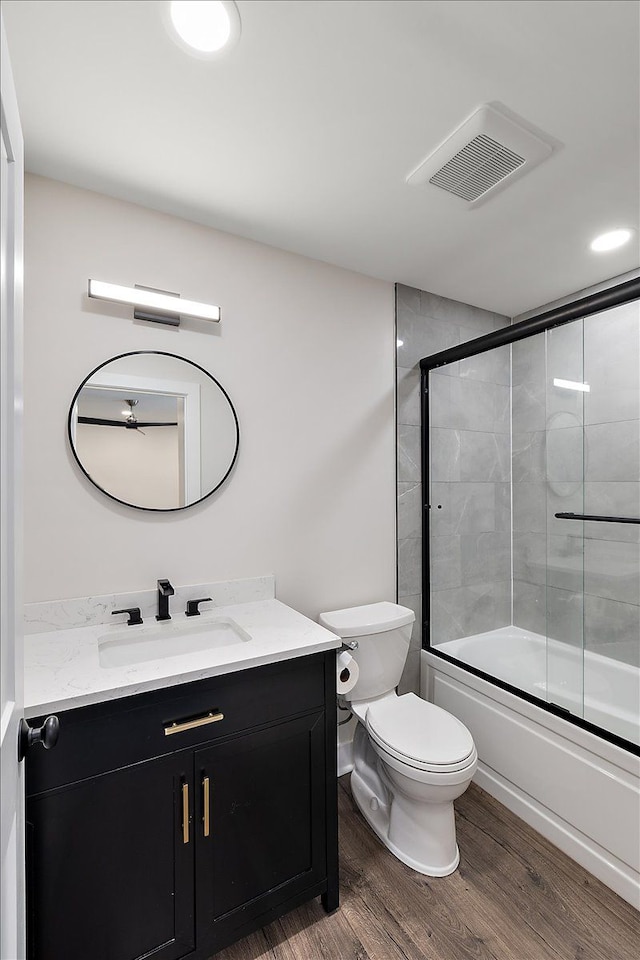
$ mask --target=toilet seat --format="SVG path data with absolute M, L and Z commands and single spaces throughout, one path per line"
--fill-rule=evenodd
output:
M 410 693 L 403 696 L 386 698 L 370 705 L 366 715 L 366 728 L 372 740 L 383 753 L 413 769 L 434 773 L 446 774 L 464 770 L 476 762 L 477 755 L 471 734 L 461 722 L 441 708 Z

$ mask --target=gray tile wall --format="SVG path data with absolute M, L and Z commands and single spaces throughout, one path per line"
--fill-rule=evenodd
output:
M 435 635 L 442 641 L 510 623 L 510 516 L 509 375 L 508 347 L 445 367 L 432 377 L 431 397 L 432 441 L 432 583 L 433 587 L 432 614 Z M 410 652 L 399 692 L 418 691 L 421 638 L 421 505 L 419 359 L 509 324 L 507 317 L 398 284 L 396 288 L 397 337 L 403 344 L 397 348 L 398 579 L 398 601 L 417 612 Z
M 546 342 L 543 334 L 512 345 L 513 503 L 513 612 L 516 625 L 637 665 L 640 659 L 640 527 L 630 525 L 586 523 L 555 519 L 556 511 L 640 516 L 640 306 L 636 302 L 547 332 Z M 555 377 L 589 383 L 589 393 L 561 389 L 552 385 Z

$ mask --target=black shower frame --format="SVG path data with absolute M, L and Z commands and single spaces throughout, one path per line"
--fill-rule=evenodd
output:
M 441 651 L 430 643 L 430 494 L 429 429 L 429 373 L 441 366 L 477 355 L 499 347 L 513 343 L 545 331 L 632 301 L 640 299 L 640 276 L 623 282 L 578 300 L 573 301 L 525 320 L 439 352 L 421 360 L 421 454 L 423 502 L 422 537 L 422 648 L 480 678 L 540 708 L 639 756 L 640 746 L 573 715 L 566 709 L 533 696 L 520 689 Z

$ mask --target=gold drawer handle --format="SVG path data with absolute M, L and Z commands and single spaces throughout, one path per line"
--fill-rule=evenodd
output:
M 224 714 L 220 712 L 210 712 L 205 715 L 197 718 L 180 722 L 174 722 L 165 726 L 164 729 L 165 736 L 171 735 L 177 733 L 184 732 L 220 721 L 224 719 Z
M 189 844 L 189 788 L 187 783 L 182 783 L 182 817 L 183 839 L 184 844 Z
M 208 776 L 203 778 L 203 832 L 205 837 L 210 836 L 210 780 Z

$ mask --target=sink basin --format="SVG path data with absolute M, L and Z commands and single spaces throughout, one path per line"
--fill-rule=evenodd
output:
M 106 668 L 124 666 L 197 652 L 202 652 L 251 641 L 251 636 L 229 617 L 195 623 L 175 622 L 147 626 L 129 627 L 125 630 L 103 635 L 98 639 L 99 659 L 100 666 Z

